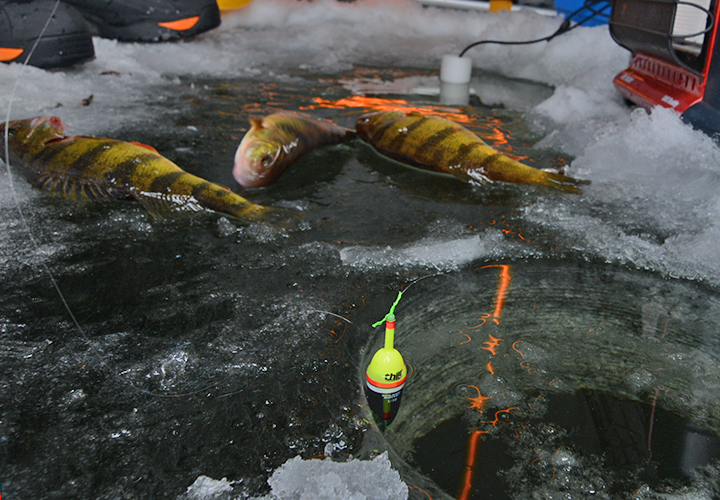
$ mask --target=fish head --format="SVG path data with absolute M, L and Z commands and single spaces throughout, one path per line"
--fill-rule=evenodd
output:
M 43 146 L 49 142 L 65 138 L 64 132 L 65 124 L 58 116 L 50 117 L 38 117 L 30 119 L 18 120 L 8 122 L 7 132 L 9 140 L 18 144 L 30 145 L 35 144 Z M 5 124 L 2 124 L 0 129 L 4 134 Z
M 400 119 L 406 116 L 402 111 L 376 111 L 361 115 L 356 122 L 356 130 L 359 137 L 366 142 L 371 142 L 376 131 L 380 129 L 384 125 Z
M 60 140 L 64 138 L 64 129 L 65 125 L 59 117 L 53 116 L 51 117 L 39 117 L 28 119 L 10 121 L 7 123 L 0 123 L 0 141 L 2 145 L 0 149 L 5 157 L 4 144 L 4 136 L 7 134 L 9 149 L 13 155 L 21 156 L 25 153 L 33 152 L 43 147 L 54 140 Z
M 275 141 L 260 139 L 251 139 L 247 141 L 247 135 L 241 143 L 236 152 L 233 171 L 234 177 L 239 184 L 247 188 L 261 187 L 272 183 L 284 172 L 283 161 L 286 154 L 281 144 Z

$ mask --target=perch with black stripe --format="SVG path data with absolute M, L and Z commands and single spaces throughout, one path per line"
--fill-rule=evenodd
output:
M 578 194 L 582 191 L 576 185 L 588 182 L 574 179 L 558 173 L 548 172 L 525 165 L 498 152 L 484 142 L 475 134 L 461 125 L 441 117 L 427 116 L 417 112 L 406 113 L 399 111 L 380 111 L 363 115 L 357 120 L 356 129 L 359 137 L 374 147 L 379 153 L 406 164 L 437 172 L 451 174 L 466 182 L 477 183 L 496 181 L 547 186 Z
M 106 138 L 64 135 L 64 123 L 57 117 L 40 117 L 31 119 L 11 121 L 8 128 L 8 151 L 11 164 L 20 167 L 30 183 L 42 191 L 72 199 L 137 200 L 154 216 L 159 217 L 174 211 L 196 212 L 205 209 L 224 213 L 249 222 L 261 221 L 279 224 L 286 224 L 295 215 L 285 210 L 257 205 L 224 187 L 189 174 L 148 146 Z M 5 125 L 0 123 L 0 132 L 4 135 Z M 3 140 L 0 147 L 5 160 Z

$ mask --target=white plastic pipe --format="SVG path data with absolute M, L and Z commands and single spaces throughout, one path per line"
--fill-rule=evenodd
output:
M 465 84 L 470 83 L 472 71 L 472 59 L 468 57 L 461 57 L 450 55 L 445 55 L 442 59 L 440 74 L 440 78 L 441 82 L 457 84 Z
M 470 96 L 470 83 L 461 84 L 441 82 L 440 93 L 440 104 L 457 105 L 468 105 Z

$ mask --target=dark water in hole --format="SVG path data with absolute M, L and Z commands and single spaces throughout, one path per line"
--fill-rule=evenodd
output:
M 642 402 L 623 399 L 606 392 L 585 390 L 569 394 L 552 394 L 539 397 L 545 407 L 541 418 L 507 418 L 499 422 L 497 430 L 485 425 L 490 434 L 481 436 L 472 463 L 469 454 L 469 429 L 461 416 L 447 420 L 414 442 L 413 463 L 452 496 L 468 498 L 501 499 L 519 498 L 533 488 L 541 490 L 547 480 L 561 482 L 564 475 L 591 462 L 601 463 L 605 474 L 601 477 L 584 475 L 578 482 L 585 481 L 583 495 L 621 495 L 644 484 L 654 488 L 664 483 L 685 485 L 697 470 L 715 463 L 720 457 L 720 438 L 710 430 L 693 424 L 678 415 Z M 532 441 L 545 439 L 552 434 L 559 436 L 553 441 L 558 450 L 550 457 L 538 456 L 533 459 L 522 484 L 513 472 L 516 461 L 528 460 L 521 448 L 532 445 Z M 472 487 L 467 489 L 465 477 L 469 462 L 473 464 Z M 486 410 L 491 416 L 498 408 Z
M 291 457 L 367 458 L 387 449 L 415 498 L 425 498 L 418 488 L 439 500 L 445 493 L 411 467 L 412 442 L 443 422 L 461 415 L 468 429 L 484 418 L 466 407 L 475 386 L 499 406 L 527 405 L 526 392 L 551 388 L 555 399 L 585 387 L 646 401 L 658 390 L 658 406 L 717 430 L 718 293 L 709 285 L 673 280 L 578 252 L 559 233 L 528 220 L 526 208 L 541 200 L 550 205 L 567 202 L 567 195 L 541 188 L 503 185 L 472 186 L 389 162 L 359 142 L 311 153 L 270 188 L 243 191 L 231 178 L 232 157 L 252 115 L 278 109 L 302 109 L 351 127 L 359 111 L 373 107 L 365 100 L 357 107 L 329 107 L 353 95 L 339 80 L 363 81 L 378 72 L 363 67 L 332 80 L 302 73 L 273 82 L 197 80 L 173 89 L 164 102 L 148 101 L 158 112 L 157 122 L 116 134 L 122 139 L 146 142 L 190 172 L 231 187 L 257 203 L 299 208 L 307 215 L 304 226 L 287 233 L 262 225 L 245 225 L 214 213 L 156 221 L 137 205 L 126 203 L 80 203 L 48 198 L 17 182 L 22 206 L 40 246 L 34 250 L 19 222 L 6 183 L 2 183 L 3 228 L 0 243 L 0 479 L 7 498 L 177 498 L 201 475 L 232 480 L 235 498 L 266 493 L 266 477 Z M 420 277 L 441 274 L 413 285 L 398 307 L 397 345 L 412 368 L 397 421 L 381 437 L 369 422 L 360 387 L 365 364 L 382 338 L 370 325 L 384 316 L 400 288 Z M 466 109 L 438 105 L 436 97 L 391 94 L 376 96 L 404 109 L 418 107 L 471 118 L 472 128 L 501 150 L 541 167 L 561 167 L 567 160 L 560 152 L 532 148 L 537 141 L 517 112 L 484 107 L 474 98 Z M 486 265 L 509 265 L 512 276 L 500 324 L 486 322 L 495 307 L 498 271 Z M 41 265 L 51 270 L 83 331 L 76 329 Z M 489 333 L 503 340 L 495 359 L 481 348 Z M 387 70 L 384 79 L 423 75 L 413 70 Z M 606 471 L 593 463 L 581 473 L 597 479 Z M 557 449 L 552 438 L 538 444 L 543 454 Z M 460 450 L 467 440 L 461 434 L 454 444 Z M 495 376 L 484 369 L 493 360 Z M 326 313 L 342 314 L 351 324 Z

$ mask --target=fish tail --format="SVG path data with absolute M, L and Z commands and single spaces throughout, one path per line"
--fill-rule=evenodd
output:
M 287 228 L 294 226 L 301 215 L 294 211 L 272 207 L 266 207 L 252 202 L 235 193 L 227 188 L 195 177 L 190 174 L 185 174 L 189 177 L 185 181 L 194 182 L 193 196 L 199 205 L 205 208 L 230 215 L 248 222 L 264 222 Z
M 580 180 L 569 177 L 562 174 L 542 171 L 545 175 L 545 181 L 542 185 L 555 188 L 567 193 L 578 194 L 582 194 L 582 190 L 578 186 L 583 184 L 588 185 L 590 182 L 586 180 Z
M 582 190 L 577 186 L 581 184 L 588 184 L 589 182 L 576 179 L 557 173 L 548 172 L 525 165 L 501 154 L 497 154 L 490 157 L 485 161 L 481 171 L 484 171 L 488 179 L 514 183 L 538 185 L 555 188 L 564 192 L 576 194 L 581 194 Z
M 340 142 L 344 143 L 353 141 L 354 140 L 358 137 L 358 134 L 356 130 L 354 130 L 342 127 L 339 127 L 342 131 L 341 135 Z

